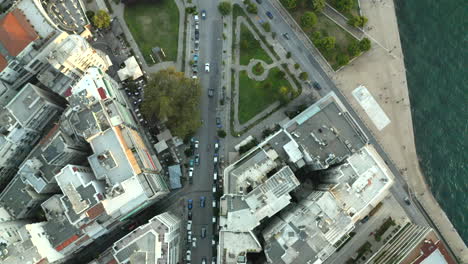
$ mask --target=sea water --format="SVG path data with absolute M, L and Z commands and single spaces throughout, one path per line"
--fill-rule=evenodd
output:
M 396 0 L 395 4 L 406 67 L 417 151 L 423 173 L 435 197 L 463 239 L 467 244 L 468 238 L 468 147 L 468 85 L 467 81 L 468 73 L 467 60 L 468 6 L 465 0 Z

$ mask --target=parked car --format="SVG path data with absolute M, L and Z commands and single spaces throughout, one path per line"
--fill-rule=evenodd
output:
M 212 222 L 213 224 L 216 223 L 216 217 L 213 216 L 212 218 Z
M 208 91 L 208 95 L 209 97 L 213 97 L 214 95 L 214 89 L 210 88 Z
M 190 244 L 192 240 L 192 231 L 188 231 L 187 234 L 187 239 Z
M 217 179 L 217 172 L 214 172 L 213 177 L 214 181 L 218 180 Z
M 188 211 L 188 220 L 192 220 L 192 212 L 190 211 Z
M 191 231 L 192 227 L 192 220 L 188 220 L 187 225 L 187 230 L 190 231 Z
M 212 264 L 216 264 L 216 258 L 214 255 L 212 258 Z
M 199 30 L 199 24 L 195 24 L 195 30 Z
M 205 207 L 205 198 L 206 197 L 202 196 L 200 198 L 200 207 L 203 208 Z
M 288 33 L 284 33 L 283 36 L 286 40 L 289 40 L 290 39 Z
M 215 151 L 217 151 L 219 149 L 219 145 L 217 141 L 214 146 L 215 147 Z
M 202 260 L 202 264 L 206 264 L 207 262 L 206 261 L 206 257 L 203 257 Z
M 189 250 L 187 250 L 186 255 L 186 259 L 189 263 L 191 260 L 191 251 Z
M 194 15 L 194 21 L 199 21 L 199 16 L 198 15 Z
M 197 165 L 198 167 L 199 163 L 199 154 L 197 153 L 195 157 L 195 165 Z
M 215 153 L 213 161 L 215 162 L 213 163 L 217 163 L 218 161 L 218 155 L 219 154 Z
M 189 161 L 189 166 L 192 167 L 194 166 L 194 161 L 195 160 L 191 159 Z
M 212 246 L 215 246 L 216 244 L 216 242 L 213 238 L 212 240 Z
M 267 11 L 266 14 L 270 19 L 273 19 L 273 14 L 269 11 Z
M 198 57 L 200 57 L 196 54 L 193 55 L 193 60 L 194 62 L 198 61 Z
M 190 199 L 188 201 L 188 208 L 190 211 L 193 207 L 193 201 L 194 200 Z
M 214 183 L 212 189 L 213 193 L 216 193 L 217 189 L 216 185 Z
M 216 208 L 216 201 L 213 197 L 212 206 L 214 208 Z
M 195 40 L 199 40 L 199 32 L 197 31 L 195 31 Z
M 194 47 L 195 51 L 198 51 L 199 49 L 199 40 L 196 40 L 194 43 Z
M 205 10 L 203 10 L 202 9 L 201 14 L 202 19 L 206 19 L 207 14 Z
M 198 149 L 199 143 L 199 142 L 200 141 L 196 140 L 195 139 L 194 144 L 195 149 Z
M 216 117 L 216 122 L 217 128 L 222 128 L 221 119 L 218 117 Z
M 210 63 L 205 63 L 205 72 L 209 73 L 210 71 Z

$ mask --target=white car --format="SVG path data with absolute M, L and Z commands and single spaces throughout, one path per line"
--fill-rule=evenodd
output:
M 213 216 L 212 219 L 212 223 L 216 223 L 216 217 Z
M 191 251 L 189 250 L 187 250 L 186 256 L 186 260 L 189 261 L 191 261 Z
M 199 16 L 197 15 L 195 15 L 194 18 L 195 21 L 199 21 Z
M 194 236 L 192 239 L 192 247 L 195 248 L 196 248 L 196 244 L 197 240 Z
M 195 30 L 199 30 L 199 24 L 195 24 Z
M 194 142 L 194 145 L 195 149 L 198 149 L 199 143 L 198 139 L 197 141 Z
M 214 172 L 213 177 L 213 178 L 216 182 L 217 178 L 217 172 Z
M 216 185 L 213 185 L 212 191 L 214 192 L 212 193 L 216 193 L 217 189 L 216 190 Z
M 210 71 L 210 63 L 206 63 L 205 66 L 205 72 L 209 73 Z
M 213 200 L 212 203 L 213 208 L 216 208 L 216 200 Z

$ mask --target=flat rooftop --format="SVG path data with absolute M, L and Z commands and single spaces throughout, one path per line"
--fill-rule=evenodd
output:
M 344 210 L 348 211 L 350 215 L 358 214 L 370 204 L 381 196 L 393 183 L 393 176 L 384 162 L 372 146 L 368 145 L 355 153 L 347 159 L 346 163 L 335 169 L 334 172 L 338 178 L 339 184 L 332 188 L 331 192 L 340 203 Z
M 340 206 L 334 198 L 329 192 L 314 192 L 306 199 L 291 209 L 280 213 L 280 217 L 275 217 L 274 222 L 263 231 L 263 236 L 266 242 L 265 251 L 267 257 L 277 263 L 306 263 L 311 259 L 320 259 L 323 261 L 331 255 L 335 250 L 334 245 L 354 227 L 352 220 L 340 207 Z
M 23 125 L 27 124 L 32 117 L 47 103 L 45 99 L 35 89 L 41 89 L 32 84 L 28 83 L 21 90 L 8 104 L 6 107 L 19 123 Z
M 82 7 L 81 6 L 81 1 L 63 0 L 42 0 L 41 2 L 42 6 L 54 23 L 60 28 L 65 31 L 69 33 L 73 33 L 78 34 L 82 32 L 85 28 L 84 27 L 89 24 Z
M 6 208 L 9 213 L 14 217 L 18 216 L 25 208 L 30 201 L 35 198 L 37 194 L 27 185 L 19 177 L 15 176 L 11 182 L 7 186 L 0 195 L 0 201 Z
M 111 186 L 118 184 L 136 174 L 138 174 L 142 171 L 134 171 L 125 151 L 124 146 L 122 146 L 122 138 L 118 135 L 116 130 L 114 128 L 106 130 L 103 134 L 94 138 L 90 141 L 94 154 L 88 157 L 89 163 L 95 174 L 97 179 L 106 179 Z
M 368 140 L 364 133 L 355 122 L 341 103 L 334 93 L 330 93 L 308 108 L 300 114 L 284 125 L 284 129 L 291 135 L 290 138 L 295 140 L 299 146 L 299 149 L 303 152 L 305 161 L 318 169 L 322 169 L 326 168 L 330 165 L 341 161 L 364 146 Z

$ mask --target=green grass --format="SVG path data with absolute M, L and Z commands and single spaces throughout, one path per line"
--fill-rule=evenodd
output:
M 240 37 L 240 65 L 248 65 L 251 59 L 257 59 L 262 60 L 268 64 L 274 63 L 272 59 L 262 47 L 259 41 L 255 39 L 254 35 L 250 31 L 244 24 L 241 24 Z
M 246 122 L 261 112 L 273 103 L 279 99 L 279 88 L 283 86 L 291 87 L 289 83 L 285 78 L 279 78 L 278 76 L 279 68 L 274 68 L 269 71 L 268 77 L 265 80 L 260 82 L 250 79 L 245 71 L 239 72 L 239 100 L 238 119 L 241 124 Z M 265 83 L 270 83 L 271 87 L 265 87 Z
M 312 28 L 308 29 L 302 28 L 305 33 L 311 38 L 312 33 L 316 31 L 321 32 L 323 36 L 330 36 L 335 38 L 336 40 L 335 48 L 329 52 L 319 49 L 321 53 L 332 67 L 332 68 L 336 70 L 341 66 L 337 64 L 336 58 L 337 54 L 347 54 L 351 60 L 353 57 L 348 52 L 348 46 L 351 42 L 356 40 L 352 35 L 347 32 L 334 22 L 327 17 L 321 13 L 316 13 L 317 17 L 317 24 Z M 308 11 L 313 11 L 309 5 L 305 3 L 299 4 L 298 2 L 298 7 L 292 10 L 288 10 L 299 25 L 301 24 L 300 20 L 303 14 Z
M 150 57 L 152 47 L 160 47 L 165 51 L 167 61 L 175 61 L 177 58 L 179 21 L 179 12 L 174 0 L 161 0 L 151 3 L 144 3 L 132 5 L 125 8 L 124 16 L 127 24 L 145 59 L 148 64 L 154 64 Z

